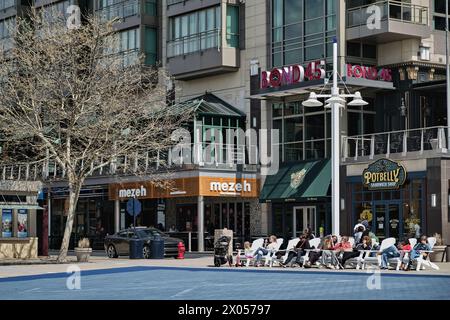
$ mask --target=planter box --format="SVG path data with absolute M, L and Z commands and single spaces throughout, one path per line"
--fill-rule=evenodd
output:
M 430 261 L 433 262 L 441 262 L 442 260 L 443 255 L 446 249 L 446 246 L 434 246 L 433 249 L 433 253 L 430 254 Z
M 80 262 L 88 262 L 89 260 L 89 258 L 92 252 L 92 248 L 82 248 L 76 247 L 75 249 L 75 253 L 77 257 L 77 261 Z

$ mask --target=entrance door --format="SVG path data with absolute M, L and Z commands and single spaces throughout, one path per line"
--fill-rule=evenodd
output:
M 386 203 L 376 203 L 374 213 L 375 213 L 373 223 L 372 230 L 374 230 L 377 237 L 381 240 L 388 237 L 393 237 L 398 239 L 400 234 L 402 234 L 400 219 L 401 219 L 401 204 L 397 202 L 390 202 Z
M 293 237 L 295 238 L 300 236 L 307 227 L 311 228 L 312 232 L 315 233 L 316 221 L 316 207 L 294 207 L 293 212 Z

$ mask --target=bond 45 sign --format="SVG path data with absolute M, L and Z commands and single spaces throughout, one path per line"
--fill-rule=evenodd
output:
M 398 163 L 387 159 L 381 159 L 368 166 L 368 168 L 363 171 L 363 183 L 365 187 L 369 188 L 369 190 L 376 190 L 397 189 L 405 183 L 406 177 L 406 171 L 404 167 Z
M 306 68 L 300 65 L 293 65 L 280 68 L 276 68 L 271 71 L 261 71 L 261 89 L 265 89 L 270 87 L 275 88 L 294 84 L 299 83 L 306 81 L 319 80 L 325 78 L 326 73 L 324 69 L 325 61 L 310 62 Z

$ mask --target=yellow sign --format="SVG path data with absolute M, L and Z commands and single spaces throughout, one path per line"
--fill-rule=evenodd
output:
M 365 209 L 365 211 L 364 209 L 360 215 L 360 219 L 363 220 L 368 220 L 366 221 L 371 222 L 373 218 L 373 216 L 371 210 L 367 209 Z

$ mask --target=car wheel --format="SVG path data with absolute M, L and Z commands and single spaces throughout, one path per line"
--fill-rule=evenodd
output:
M 150 250 L 149 246 L 145 245 L 143 248 L 143 255 L 144 259 L 149 259 L 150 257 Z
M 113 245 L 109 245 L 107 249 L 107 254 L 108 258 L 117 258 L 118 256 L 117 252 L 114 246 Z

